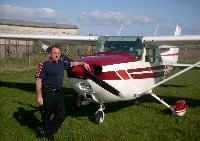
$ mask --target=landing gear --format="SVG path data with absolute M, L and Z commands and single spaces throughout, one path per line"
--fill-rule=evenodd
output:
M 82 96 L 79 95 L 77 101 L 77 105 L 78 107 L 82 105 L 87 105 L 91 103 L 92 101 L 92 99 L 90 98 L 86 98 Z
M 95 114 L 93 121 L 95 124 L 99 124 L 103 122 L 104 120 L 104 115 L 105 115 L 103 111 L 105 109 L 104 105 L 100 105 L 100 108 L 99 109 Z

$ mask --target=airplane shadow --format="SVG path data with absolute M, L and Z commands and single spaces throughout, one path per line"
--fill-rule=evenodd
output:
M 158 87 L 173 87 L 180 88 L 178 87 L 182 88 L 180 87 L 186 87 L 186 85 L 178 85 L 180 84 L 176 85 L 164 84 L 163 84 Z
M 64 87 L 62 91 L 62 92 L 65 97 L 67 112 L 67 116 L 76 117 L 78 117 L 87 116 L 90 121 L 92 121 L 95 113 L 99 108 L 99 105 L 96 103 L 94 103 L 84 106 L 77 107 L 77 103 L 76 105 L 78 95 L 72 88 L 68 88 Z M 31 105 L 28 105 L 33 110 L 26 110 L 23 106 L 28 104 L 22 104 L 24 103 L 17 102 L 22 106 L 18 107 L 18 111 L 13 114 L 13 117 L 22 125 L 26 126 L 34 131 L 38 134 L 41 123 L 40 119 L 36 118 L 37 117 L 33 114 L 36 112 L 40 111 L 40 107 L 35 107 Z M 106 113 L 111 113 L 130 106 L 136 105 L 143 106 L 142 103 L 153 103 L 151 102 L 161 103 L 152 97 L 152 96 L 148 95 L 144 95 L 134 100 L 114 103 L 109 103 L 105 104 L 106 108 L 104 111 Z M 0 81 L 0 83 L 1 87 L 14 88 L 23 90 L 29 92 L 35 92 L 35 84 L 33 83 L 22 83 L 8 82 L 4 82 Z M 164 100 L 170 105 L 174 105 L 178 100 L 182 99 L 181 97 L 165 96 L 159 96 L 160 98 Z M 200 106 L 200 100 L 196 100 L 188 98 L 184 98 L 186 101 L 189 107 L 193 107 Z M 161 85 L 161 87 L 186 87 L 183 85 Z M 164 114 L 168 114 L 172 112 L 169 110 L 163 110 L 162 113 Z
M 74 95 L 64 95 L 68 97 L 66 97 L 67 111 L 67 115 L 73 117 L 77 117 L 88 116 L 89 121 L 93 121 L 93 117 L 95 113 L 99 108 L 99 105 L 95 103 L 90 104 L 88 105 L 77 107 L 76 104 L 76 96 Z M 114 103 L 109 103 L 105 104 L 106 109 L 104 110 L 105 114 L 108 113 L 112 113 L 124 108 L 136 105 L 139 106 L 140 106 L 147 108 L 151 108 L 152 110 L 152 107 L 148 107 L 147 105 L 144 106 L 143 103 L 158 103 L 162 105 L 162 104 L 150 95 L 144 95 L 134 100 L 118 102 Z M 170 105 L 174 106 L 176 102 L 183 99 L 186 100 L 188 106 L 193 108 L 199 106 L 200 106 L 200 100 L 197 100 L 189 98 L 185 98 L 169 96 L 158 96 Z M 167 108 L 161 111 L 158 111 L 159 113 L 167 115 L 171 114 L 171 110 Z M 73 91 L 73 89 L 68 89 L 65 91 Z M 179 87 L 183 87 L 185 86 L 181 86 Z M 165 107 L 164 104 L 163 107 Z
M 35 92 L 35 84 L 33 83 L 26 83 L 12 82 L 4 82 L 0 81 L 0 87 L 14 88 L 17 89 L 23 90 L 29 92 Z
M 98 111 L 99 105 L 96 103 L 92 103 L 88 105 L 82 106 L 77 106 L 77 102 L 78 94 L 71 88 L 63 88 L 63 92 L 62 90 L 64 96 L 65 96 L 66 107 L 67 111 L 67 116 L 76 117 L 88 116 L 88 118 L 93 117 L 93 116 L 97 109 Z

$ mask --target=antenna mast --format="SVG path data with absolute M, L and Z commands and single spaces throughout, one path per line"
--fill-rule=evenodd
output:
M 123 28 L 123 24 L 122 23 L 120 30 L 119 28 L 118 37 L 120 33 L 122 28 Z
M 154 36 L 155 36 L 157 32 L 159 25 L 158 23 L 155 33 L 154 32 Z

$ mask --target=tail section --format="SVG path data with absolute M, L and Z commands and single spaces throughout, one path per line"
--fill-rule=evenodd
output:
M 174 35 L 174 36 L 178 36 L 181 35 L 181 31 L 182 31 L 180 27 L 177 25 Z
M 164 65 L 171 65 L 175 63 L 177 63 L 178 59 L 178 56 L 179 48 L 176 48 L 176 46 L 168 46 L 169 50 L 165 52 L 161 53 L 161 57 Z M 159 48 L 166 48 L 166 47 L 167 46 L 162 47 L 162 46 Z
M 170 49 L 167 51 L 165 51 L 160 54 L 163 61 L 163 64 L 167 65 L 171 65 L 175 63 L 177 63 L 178 59 L 178 56 L 179 48 L 175 47 L 177 46 L 171 46 L 163 45 L 158 48 L 160 49 Z M 177 25 L 174 35 L 174 36 L 178 36 L 181 35 L 181 28 Z

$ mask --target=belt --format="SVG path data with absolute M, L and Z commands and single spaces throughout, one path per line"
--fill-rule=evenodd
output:
M 45 86 L 46 85 L 42 85 L 42 87 L 52 91 L 55 92 L 59 92 L 61 90 L 56 88 Z

